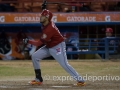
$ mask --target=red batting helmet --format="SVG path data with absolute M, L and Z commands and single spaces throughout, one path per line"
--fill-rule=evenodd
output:
M 45 16 L 49 18 L 49 21 L 51 21 L 53 15 L 49 10 L 45 9 L 44 9 L 41 14 L 43 16 Z
M 113 33 L 113 29 L 111 28 L 106 28 L 106 34 L 108 32 L 109 33 Z

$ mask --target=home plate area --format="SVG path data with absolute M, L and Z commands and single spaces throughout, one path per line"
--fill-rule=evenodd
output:
M 38 86 L 39 85 L 30 85 L 28 84 L 28 80 L 23 80 L 25 81 L 21 80 L 21 81 L 19 80 L 17 81 L 0 81 L 0 90 L 104 90 L 102 89 L 107 90 L 116 90 L 120 89 L 120 82 L 113 82 L 115 81 L 111 82 L 94 82 L 90 83 L 92 82 L 87 82 L 86 86 L 84 86 L 78 87 L 73 85 L 74 81 L 73 83 L 69 82 L 68 81 L 66 85 L 66 82 L 55 82 L 57 83 L 53 82 L 49 82 L 49 83 L 45 81 L 42 85 Z
M 22 81 L 24 80 L 20 81 L 15 81 L 17 80 L 13 81 L 0 81 L 0 90 L 62 90 L 60 89 L 65 90 L 75 90 L 79 89 L 79 88 L 71 84 L 65 84 L 63 83 L 62 85 L 60 81 L 60 83 L 56 82 L 56 84 L 51 82 L 51 84 L 46 83 L 46 82 L 39 86 L 37 85 L 29 85 L 27 81 Z

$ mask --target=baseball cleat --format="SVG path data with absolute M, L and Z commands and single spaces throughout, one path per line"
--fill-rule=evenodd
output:
M 42 82 L 34 80 L 33 80 L 29 82 L 27 82 L 31 85 L 41 85 L 42 83 Z
M 75 86 L 85 86 L 85 82 L 79 82 L 76 84 L 73 85 Z

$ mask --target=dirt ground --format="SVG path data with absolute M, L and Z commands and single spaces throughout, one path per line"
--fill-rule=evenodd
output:
M 70 80 L 62 82 L 61 81 L 45 80 L 44 79 L 44 83 L 40 86 L 32 85 L 34 86 L 29 85 L 28 82 L 30 80 L 33 78 L 33 75 L 17 76 L 5 76 L 2 74 L 2 69 L 1 67 L 5 66 L 5 67 L 9 65 L 14 65 L 14 67 L 24 66 L 24 67 L 28 68 L 29 65 L 32 65 L 30 61 L 27 61 L 28 66 L 27 67 L 26 62 L 20 62 L 16 61 L 8 62 L 0 61 L 0 86 L 0 90 L 120 90 L 120 80 L 104 81 L 96 81 L 94 82 L 90 81 L 86 81 L 86 85 L 81 87 L 74 86 L 73 84 L 77 82 L 73 81 L 71 82 Z M 109 72 L 110 74 L 110 71 L 113 76 L 118 75 L 120 78 L 120 62 L 105 62 L 97 61 L 99 62 L 93 61 L 89 62 L 85 61 L 86 62 L 77 61 L 73 62 L 73 61 L 69 63 L 79 72 L 80 72 L 78 67 L 82 66 L 81 67 L 81 73 L 84 74 L 85 74 L 87 71 L 89 75 L 96 75 L 100 73 L 102 74 L 100 75 L 106 75 L 103 73 L 107 73 L 109 67 Z M 52 62 L 41 62 L 41 67 L 44 67 L 46 65 L 49 67 L 51 64 L 54 69 L 55 65 L 57 70 L 57 68 L 56 64 L 58 63 L 50 61 Z M 95 66 L 96 68 L 93 70 L 92 70 Z M 50 74 L 51 76 L 52 74 L 52 70 Z M 88 67 L 89 69 L 90 72 L 88 72 Z M 60 72 L 56 72 L 56 73 L 60 74 L 58 73 Z M 84 69 L 82 72 L 83 67 Z M 46 73 L 46 70 L 45 72 L 42 73 Z M 98 69 L 98 70 L 96 69 L 97 67 Z M 89 67 L 93 67 L 91 68 Z M 103 69 L 104 67 L 104 71 Z M 94 70 L 94 74 L 93 72 Z M 32 66 L 31 67 L 32 69 Z M 61 71 L 61 68 L 60 69 Z M 58 70 L 59 71 L 59 68 Z
M 22 80 L 24 81 L 15 80 L 17 81 L 3 81 L 0 83 L 1 87 L 0 85 L 0 90 L 119 90 L 120 88 L 120 82 L 111 82 L 107 83 L 103 82 L 105 83 L 101 82 L 93 83 L 87 82 L 86 86 L 78 87 L 74 86 L 71 84 L 66 84 L 62 83 L 64 84 L 60 84 L 58 83 L 54 84 L 51 82 L 50 82 L 51 84 L 45 84 L 46 82 L 42 85 L 40 86 L 32 86 L 27 84 L 27 81 Z

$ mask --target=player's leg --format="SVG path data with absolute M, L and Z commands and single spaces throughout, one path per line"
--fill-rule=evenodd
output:
M 32 61 L 34 69 L 35 70 L 36 80 L 42 82 L 43 80 L 41 74 L 40 63 L 38 62 L 44 58 L 51 56 L 48 50 L 44 45 L 43 47 L 39 49 L 34 53 L 32 55 Z
M 68 73 L 78 82 L 84 82 L 84 81 L 80 75 L 76 72 L 72 66 L 68 64 L 66 53 L 66 47 L 65 42 L 63 42 L 54 47 L 49 49 L 50 53 L 56 60 Z

